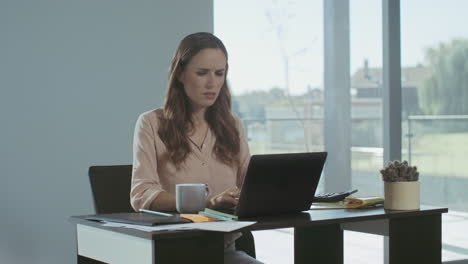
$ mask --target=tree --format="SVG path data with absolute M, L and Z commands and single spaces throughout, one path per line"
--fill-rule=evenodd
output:
M 421 87 L 418 92 L 421 110 L 426 114 L 433 115 L 457 115 L 468 114 L 468 39 L 456 39 L 448 43 L 442 43 L 437 47 L 431 48 L 426 51 L 426 59 L 432 75 L 423 81 Z

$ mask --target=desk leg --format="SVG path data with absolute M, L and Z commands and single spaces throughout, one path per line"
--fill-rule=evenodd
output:
M 441 264 L 441 215 L 431 215 L 425 216 L 389 219 L 389 263 L 392 264 L 421 263 L 430 264 Z
M 343 264 L 343 232 L 339 224 L 331 224 L 329 225 L 325 225 L 305 227 L 296 227 L 294 233 L 294 264 L 311 263 Z
M 201 236 L 193 237 L 183 237 L 179 239 L 166 239 L 156 240 L 154 244 L 155 248 L 154 252 L 156 261 L 157 264 L 174 263 L 209 263 L 218 264 L 224 262 L 224 233 L 218 232 L 204 232 Z

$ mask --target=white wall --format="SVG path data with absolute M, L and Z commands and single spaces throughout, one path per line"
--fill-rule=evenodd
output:
M 56 0 L 0 0 L 0 7 L 0 204 L 0 263 L 72 263 L 76 262 L 74 227 L 68 221 L 69 216 L 92 213 L 93 207 L 87 172 L 89 165 L 131 164 L 131 145 L 134 123 L 139 113 L 161 105 L 163 101 L 168 63 L 179 40 L 188 33 L 199 31 L 213 31 L 213 0 L 182 1 L 160 0 L 147 1 L 99 0 L 62 1 Z

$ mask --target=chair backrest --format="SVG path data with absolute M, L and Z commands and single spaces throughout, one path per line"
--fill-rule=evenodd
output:
M 96 214 L 110 213 L 129 212 L 134 211 L 130 203 L 130 191 L 132 172 L 132 165 L 114 165 L 112 166 L 91 166 L 88 171 Z

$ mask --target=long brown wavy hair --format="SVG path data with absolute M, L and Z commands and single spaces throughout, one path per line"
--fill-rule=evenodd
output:
M 166 146 L 170 159 L 178 166 L 184 161 L 191 150 L 188 137 L 188 133 L 193 127 L 193 123 L 191 109 L 189 99 L 184 90 L 183 84 L 178 79 L 178 78 L 192 58 L 202 49 L 211 48 L 220 49 L 224 54 L 226 58 L 225 78 L 224 83 L 214 104 L 208 108 L 205 114 L 205 118 L 216 139 L 214 150 L 217 159 L 229 166 L 238 161 L 236 158 L 240 150 L 239 143 L 239 132 L 236 126 L 236 122 L 231 112 L 231 97 L 226 79 L 228 70 L 228 53 L 222 41 L 211 33 L 199 32 L 187 36 L 181 40 L 172 60 L 168 76 L 168 85 L 167 92 L 163 109 L 163 115 L 159 117 L 160 123 L 158 134 Z

